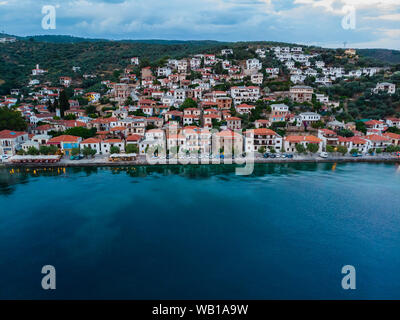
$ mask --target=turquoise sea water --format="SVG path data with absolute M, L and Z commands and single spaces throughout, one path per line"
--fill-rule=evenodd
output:
M 248 177 L 236 176 L 232 166 L 131 167 L 118 170 L 114 168 L 67 168 L 65 173 L 42 171 L 10 174 L 6 169 L 0 170 L 0 299 L 82 298 L 97 299 L 369 299 L 400 299 L 400 170 L 398 165 L 357 163 L 339 164 L 318 164 L 273 164 L 257 165 L 254 175 Z M 57 272 L 57 290 L 45 291 L 41 289 L 42 265 L 54 265 Z M 343 291 L 341 267 L 352 264 L 357 270 L 357 290 Z

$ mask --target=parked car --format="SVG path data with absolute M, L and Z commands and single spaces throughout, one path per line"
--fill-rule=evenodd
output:
M 362 154 L 357 153 L 353 153 L 352 156 L 355 157 L 362 157 Z
M 326 152 L 322 152 L 318 155 L 322 158 L 328 158 L 328 153 Z
M 284 157 L 287 158 L 291 159 L 294 158 L 293 154 L 284 154 Z
M 71 155 L 70 159 L 73 160 L 80 160 L 84 158 L 85 157 L 81 154 L 73 156 Z
M 269 153 L 264 153 L 263 156 L 265 158 L 269 158 L 270 157 Z
M 0 162 L 5 162 L 12 156 L 8 155 L 1 155 L 0 158 Z

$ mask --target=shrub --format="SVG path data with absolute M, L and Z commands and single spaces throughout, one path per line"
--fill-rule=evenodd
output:
M 338 146 L 337 149 L 337 151 L 343 155 L 347 154 L 348 150 L 348 148 L 344 146 Z
M 296 145 L 295 147 L 297 152 L 300 153 L 305 153 L 306 151 L 305 147 L 301 144 L 296 144 Z
M 120 153 L 120 149 L 118 147 L 114 146 L 110 148 L 110 153 L 113 154 L 118 154 Z

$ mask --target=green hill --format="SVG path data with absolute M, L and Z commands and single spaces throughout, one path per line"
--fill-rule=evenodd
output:
M 392 64 L 400 64 L 400 51 L 396 50 L 382 49 L 359 49 L 357 50 L 360 55 L 374 59 L 378 61 L 384 62 Z
M 148 39 L 150 40 L 125 40 L 115 41 L 100 39 L 81 38 L 63 35 L 38 35 L 40 36 L 17 37 L 17 43 L 0 44 L 0 78 L 5 81 L 0 86 L 0 94 L 7 94 L 11 88 L 20 88 L 26 86 L 31 74 L 31 70 L 38 64 L 49 72 L 42 79 L 56 84 L 59 76 L 79 76 L 72 71 L 73 66 L 81 66 L 81 73 L 111 74 L 116 70 L 121 70 L 127 66 L 131 57 L 139 56 L 144 64 L 156 63 L 161 59 L 168 57 L 175 58 L 180 58 L 197 53 L 217 53 L 223 48 L 235 48 L 235 58 L 240 60 L 249 58 L 254 55 L 254 51 L 247 51 L 248 46 L 287 45 L 294 46 L 294 44 L 271 42 L 238 42 L 234 43 L 213 41 L 189 41 Z M 359 50 L 359 54 L 364 57 L 385 63 L 400 63 L 400 52 L 394 50 L 372 49 Z M 334 50 L 314 48 L 327 55 L 333 55 Z

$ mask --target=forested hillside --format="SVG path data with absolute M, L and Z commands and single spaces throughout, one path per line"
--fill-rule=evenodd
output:
M 253 55 L 245 49 L 255 47 L 259 45 L 291 45 L 283 43 L 263 42 L 248 42 L 226 43 L 214 41 L 147 40 L 131 40 L 113 41 L 98 39 L 89 39 L 67 36 L 50 36 L 17 37 L 18 41 L 14 43 L 0 44 L 0 94 L 8 94 L 12 88 L 19 88 L 27 85 L 33 68 L 38 64 L 43 68 L 49 71 L 44 79 L 57 83 L 59 76 L 73 76 L 72 66 L 77 66 L 81 67 L 81 74 L 97 74 L 112 73 L 116 70 L 120 70 L 128 66 L 130 57 L 137 56 L 141 58 L 142 66 L 150 63 L 156 64 L 167 57 L 179 58 L 198 53 L 215 53 L 224 48 L 235 48 L 235 59 L 248 59 Z M 400 51 L 376 49 L 365 49 L 358 51 L 360 55 L 359 65 L 363 66 L 374 64 L 382 66 L 391 63 L 400 63 Z M 336 52 L 335 50 L 310 47 L 305 47 L 305 51 L 317 49 L 323 53 L 325 59 L 334 61 Z M 346 63 L 341 59 L 340 64 Z
M 38 64 L 49 72 L 45 77 L 50 80 L 57 81 L 59 76 L 68 76 L 73 74 L 72 67 L 77 66 L 81 67 L 81 73 L 94 73 L 105 72 L 126 67 L 131 57 L 135 56 L 139 56 L 144 64 L 157 61 L 162 58 L 169 57 L 177 58 L 205 51 L 211 51 L 219 49 L 223 44 L 215 42 L 185 42 L 181 44 L 163 44 L 139 42 L 114 42 L 110 41 L 92 42 L 60 43 L 53 43 L 30 41 L 28 40 L 4 45 L 0 45 L 0 82 L 4 82 L 0 87 L 0 94 L 5 94 L 12 88 L 26 85 L 32 69 Z
M 380 49 L 360 49 L 358 51 L 360 55 L 378 60 L 384 62 L 394 64 L 400 64 L 400 51 L 396 50 Z

